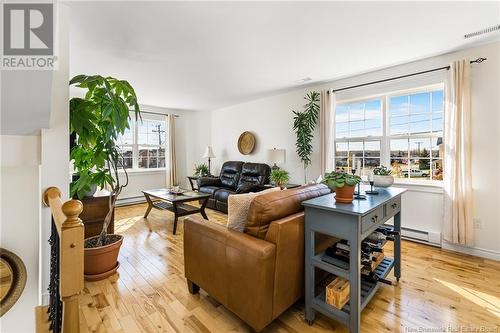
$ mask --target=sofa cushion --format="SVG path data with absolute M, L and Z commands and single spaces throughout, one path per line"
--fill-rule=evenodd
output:
M 238 187 L 247 184 L 254 184 L 261 185 L 269 183 L 269 178 L 271 170 L 269 165 L 261 163 L 244 163 L 242 167 L 241 174 L 239 180 Z
M 248 212 L 251 203 L 254 198 L 260 195 L 270 192 L 278 191 L 281 189 L 278 187 L 265 190 L 261 192 L 256 192 L 240 194 L 235 194 L 229 195 L 228 200 L 228 218 L 227 227 L 236 231 L 243 232 L 245 225 Z
M 232 194 L 236 194 L 236 192 L 230 189 L 222 188 L 220 188 L 215 192 L 214 197 L 216 200 L 221 202 L 226 203 L 228 202 L 228 196 Z
M 219 178 L 213 177 L 199 177 L 197 181 L 198 187 L 211 186 L 221 187 L 222 185 L 222 184 Z
M 263 194 L 255 197 L 250 206 L 245 227 L 244 232 L 259 238 L 264 239 L 271 222 L 296 213 L 303 210 L 302 201 L 330 193 L 330 189 L 325 185 L 319 183 L 314 185 L 307 185 L 292 189 L 289 189 L 277 192 Z
M 202 186 L 200 187 L 199 187 L 198 191 L 204 193 L 211 194 L 213 197 L 213 195 L 216 191 L 220 189 L 220 187 L 216 186 Z
M 233 189 L 236 189 L 239 181 L 242 168 L 244 162 L 236 161 L 228 161 L 222 165 L 219 177 L 222 184 L 225 187 Z

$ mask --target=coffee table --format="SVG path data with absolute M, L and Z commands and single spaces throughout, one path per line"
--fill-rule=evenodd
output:
M 205 220 L 208 220 L 205 210 L 210 194 L 201 193 L 196 191 L 182 190 L 181 193 L 177 194 L 170 193 L 167 189 L 163 188 L 159 189 L 154 189 L 142 191 L 148 204 L 148 207 L 143 218 L 147 218 L 152 208 L 155 208 L 161 210 L 167 210 L 174 213 L 174 221 L 173 234 L 176 235 L 177 224 L 178 218 L 184 216 L 199 213 L 202 215 Z M 201 206 L 199 207 L 187 204 L 186 203 L 200 200 Z

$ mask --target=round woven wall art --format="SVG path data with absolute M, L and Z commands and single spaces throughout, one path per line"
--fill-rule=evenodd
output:
M 250 154 L 254 150 L 256 141 L 255 137 L 251 132 L 245 131 L 239 136 L 238 143 L 238 149 L 241 154 L 246 155 Z
M 27 277 L 26 268 L 21 258 L 6 249 L 0 248 L 0 268 L 1 282 L 0 317 L 8 311 L 17 301 L 20 297 L 25 287 Z

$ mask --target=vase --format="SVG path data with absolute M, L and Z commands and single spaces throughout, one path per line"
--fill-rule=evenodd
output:
M 394 181 L 394 177 L 390 175 L 375 175 L 373 176 L 374 186 L 379 187 L 389 187 L 393 185 Z
M 93 197 L 94 195 L 97 191 L 97 185 L 95 184 L 91 184 L 91 188 L 90 190 L 86 192 L 84 196 L 87 197 Z
M 339 187 L 335 188 L 335 194 L 336 192 L 335 200 L 340 203 L 352 203 L 355 189 L 355 186 L 345 185 L 343 187 Z
M 84 276 L 87 281 L 94 281 L 101 280 L 114 274 L 120 265 L 117 260 L 120 248 L 123 241 L 123 236 L 114 234 L 106 236 L 117 238 L 112 243 L 101 246 L 84 248 Z M 91 240 L 100 236 L 95 236 L 85 240 L 86 243 Z

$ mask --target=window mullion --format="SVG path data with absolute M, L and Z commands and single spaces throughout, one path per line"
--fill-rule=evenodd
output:
M 382 136 L 381 143 L 380 160 L 380 164 L 386 166 L 390 164 L 390 154 L 388 136 L 389 135 L 388 130 L 389 126 L 388 123 L 389 119 L 388 110 L 388 98 L 386 95 L 382 100 Z
M 138 139 L 138 120 L 134 121 L 134 126 L 133 145 L 133 169 L 138 169 L 139 167 L 139 162 Z

